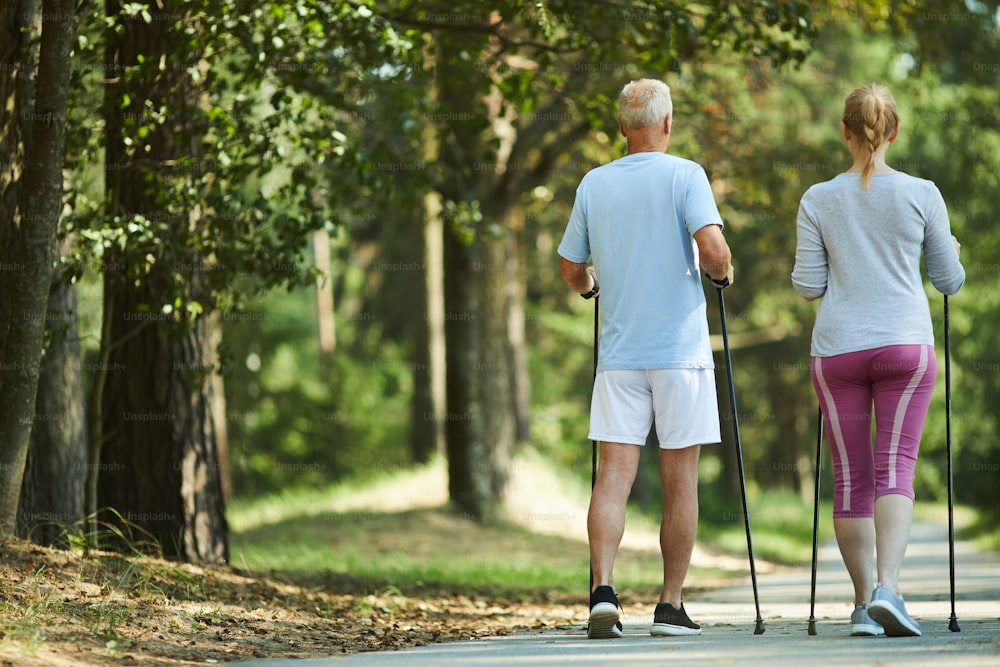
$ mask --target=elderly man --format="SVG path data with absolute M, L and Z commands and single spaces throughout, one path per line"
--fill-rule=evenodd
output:
M 694 547 L 698 518 L 697 474 L 700 445 L 721 442 L 715 380 L 700 265 L 716 286 L 727 287 L 733 279 L 730 250 L 722 232 L 723 225 L 705 172 L 698 163 L 666 154 L 672 128 L 672 106 L 669 87 L 659 80 L 642 79 L 625 85 L 619 97 L 619 127 L 628 144 L 626 156 L 588 172 L 579 185 L 571 217 L 558 250 L 564 282 L 586 299 L 601 295 L 601 341 L 590 416 L 590 439 L 600 442 L 600 462 L 587 519 L 593 579 L 588 630 L 589 638 L 621 637 L 620 608 L 613 584 L 613 567 L 624 529 L 627 503 L 643 446 L 654 420 L 660 448 L 659 474 L 664 493 L 660 540 L 663 563 L 663 585 L 650 633 L 655 636 L 700 634 L 701 628 L 689 618 L 683 606 L 682 589 Z

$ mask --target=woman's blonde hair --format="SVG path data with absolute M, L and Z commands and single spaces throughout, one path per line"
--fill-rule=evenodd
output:
M 892 134 L 899 122 L 895 100 L 887 88 L 881 84 L 872 83 L 854 90 L 845 100 L 843 121 L 862 148 L 868 152 L 868 158 L 862 170 L 861 183 L 864 190 L 870 190 L 871 178 L 875 167 L 874 155 L 882 145 Z

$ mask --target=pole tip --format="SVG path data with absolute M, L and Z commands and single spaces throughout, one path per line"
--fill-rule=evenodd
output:
M 817 634 L 816 622 L 814 619 L 810 619 L 808 623 L 808 635 L 812 636 L 816 636 Z
M 755 628 L 754 633 L 756 635 L 764 634 L 765 630 L 763 620 L 757 619 Z
M 961 632 L 961 628 L 959 627 L 957 619 L 954 613 L 951 617 L 948 628 L 951 632 Z

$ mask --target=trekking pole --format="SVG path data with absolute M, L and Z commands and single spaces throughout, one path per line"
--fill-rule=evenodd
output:
M 598 357 L 599 331 L 599 295 L 594 297 L 594 324 L 593 347 L 593 379 L 596 383 Z M 592 495 L 596 483 L 596 479 L 598 460 L 598 444 L 596 440 L 592 440 L 592 455 L 591 460 L 592 464 L 591 485 Z M 592 563 L 590 563 L 590 586 L 588 590 L 588 598 L 593 588 L 593 572 Z
M 953 506 L 952 447 L 951 428 L 951 366 L 950 343 L 949 304 L 948 296 L 944 294 L 944 334 L 945 358 L 946 410 L 946 437 L 948 492 L 949 549 L 950 592 L 951 614 L 948 629 L 952 632 L 961 632 L 955 610 L 955 536 Z
M 820 495 L 820 480 L 823 428 L 823 417 L 821 406 L 818 411 L 818 423 L 815 464 L 814 503 L 812 545 L 811 593 L 810 612 L 808 623 L 808 635 L 817 635 L 816 625 L 815 608 L 818 561 L 818 530 Z
M 736 447 L 738 474 L 739 474 L 744 522 L 746 531 L 749 559 L 756 614 L 755 635 L 763 634 L 765 630 L 763 620 L 761 616 L 758 596 L 756 572 L 747 502 L 746 489 L 738 421 L 738 417 L 727 327 L 723 292 L 723 288 L 718 287 L 718 294 L 726 368 L 727 372 L 734 434 Z
M 593 347 L 593 380 L 596 382 L 598 359 L 599 329 L 599 295 L 594 298 L 594 334 L 593 338 L 594 342 Z M 592 473 L 591 477 L 592 487 L 592 492 L 596 483 L 596 479 L 598 455 L 598 444 L 596 440 L 592 440 Z

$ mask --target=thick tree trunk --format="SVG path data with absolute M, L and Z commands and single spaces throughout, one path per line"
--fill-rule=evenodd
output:
M 474 422 L 481 407 L 477 403 L 474 372 L 479 344 L 479 330 L 476 319 L 479 312 L 479 293 L 471 279 L 474 248 L 463 246 L 450 230 L 444 230 L 445 302 L 446 312 L 442 314 L 446 337 L 446 376 L 447 392 L 444 430 L 448 462 L 449 496 L 453 506 L 477 518 L 489 502 L 489 483 L 483 483 L 482 476 L 473 475 L 473 461 L 483 456 L 482 447 L 484 443 L 478 441 Z
M 484 455 L 473 462 L 472 473 L 484 475 L 488 481 L 490 507 L 482 515 L 492 519 L 504 501 L 516 436 L 516 412 L 514 398 L 514 365 L 509 336 L 509 300 L 507 266 L 508 253 L 504 239 L 491 239 L 483 242 L 483 254 L 486 260 L 478 282 L 482 294 L 479 314 L 482 318 L 477 363 L 473 370 L 474 381 L 479 391 L 479 399 L 482 410 L 478 436 Z
M 110 309 L 115 325 L 112 329 L 113 340 L 125 341 L 111 352 L 110 367 L 131 370 L 109 376 L 103 399 L 105 441 L 101 452 L 98 497 L 100 506 L 116 509 L 125 523 L 138 528 L 131 537 L 137 544 L 150 538 L 158 544 L 166 557 L 198 562 L 214 562 L 228 560 L 227 532 L 212 406 L 214 395 L 204 341 L 210 339 L 207 319 L 199 320 L 191 331 L 179 334 L 171 324 L 140 319 L 145 304 L 156 302 L 156 289 L 137 289 L 120 281 L 106 284 L 105 307 Z M 111 544 L 118 548 L 136 546 Z
M 0 127 L 4 131 L 0 143 L 0 273 L 0 315 L 6 326 L 0 327 L 0 386 L 5 408 L 0 415 L 0 537 L 13 534 L 35 405 L 49 291 L 56 254 L 56 238 L 62 198 L 66 114 L 70 74 L 70 54 L 76 29 L 75 4 L 68 0 L 48 0 L 42 3 L 42 13 L 51 18 L 44 22 L 41 34 L 34 101 L 30 105 L 19 93 L 19 72 L 27 67 L 27 33 L 19 30 L 37 18 L 34 3 L 6 3 L 0 12 L 1 31 L 7 31 L 0 47 Z M 25 159 L 24 143 L 31 145 L 30 160 Z
M 504 187 L 503 168 L 468 173 L 469 162 L 474 158 L 496 166 L 508 159 L 512 145 L 512 129 L 502 116 L 498 98 L 478 99 L 456 84 L 463 76 L 465 53 L 483 48 L 478 37 L 447 35 L 435 43 L 435 84 L 441 107 L 456 119 L 437 129 L 436 137 L 448 137 L 447 151 L 442 144 L 441 159 L 454 174 L 469 174 L 465 182 L 447 184 L 453 201 L 480 202 L 486 224 L 473 220 L 451 219 L 444 229 L 446 376 L 445 440 L 448 459 L 450 499 L 458 510 L 477 520 L 490 521 L 496 519 L 503 503 L 516 434 L 509 311 L 508 257 L 505 238 L 494 238 L 489 229 L 504 226 L 510 203 Z M 469 243 L 455 236 L 467 222 L 475 236 Z
M 126 371 L 107 373 L 101 396 L 101 427 L 91 438 L 101 449 L 97 495 L 100 506 L 115 510 L 102 518 L 123 525 L 133 542 L 153 539 L 168 558 L 214 563 L 228 558 L 219 436 L 213 373 L 217 358 L 216 317 L 204 315 L 192 320 L 184 313 L 164 313 L 164 305 L 172 305 L 179 289 L 184 290 L 183 300 L 200 300 L 211 313 L 210 296 L 200 290 L 202 259 L 183 243 L 200 222 L 196 210 L 172 199 L 178 176 L 171 166 L 197 149 L 183 143 L 192 130 L 186 123 L 197 96 L 184 68 L 159 68 L 148 66 L 172 57 L 172 39 L 184 39 L 167 21 L 144 22 L 139 19 L 119 19 L 119 31 L 110 31 L 106 68 L 114 73 L 134 69 L 135 75 L 120 78 L 106 88 L 108 215 L 169 222 L 177 237 L 126 248 L 120 256 L 114 249 L 106 260 L 126 267 L 126 271 L 105 271 L 105 301 L 107 368 Z M 146 119 L 146 106 L 169 109 L 165 122 L 153 125 L 141 120 L 149 129 L 138 152 L 130 128 L 137 119 Z M 184 285 L 178 288 L 173 276 L 179 265 L 184 265 Z M 108 4 L 108 15 L 118 16 L 118 4 Z M 156 257 L 148 266 L 141 258 Z M 181 6 L 165 9 L 182 12 Z
M 77 301 L 75 287 L 57 275 L 49 298 L 47 324 L 49 343 L 43 360 L 36 399 L 36 410 L 18 512 L 19 531 L 36 543 L 66 547 L 66 530 L 74 531 L 84 516 L 84 483 L 86 476 L 87 453 L 85 396 L 77 322 Z
M 21 176 L 24 168 L 24 149 L 20 121 L 21 110 L 24 103 L 19 94 L 19 74 L 27 60 L 30 34 L 21 31 L 24 25 L 23 14 L 17 1 L 0 5 L 0 321 L 5 325 L 0 327 L 0 388 L 4 392 L 14 379 L 16 368 L 6 348 L 10 335 L 7 322 L 22 328 L 23 324 L 14 320 L 13 302 L 10 298 L 19 267 L 15 262 L 20 231 Z M 0 539 L 14 531 L 19 489 L 23 473 L 28 441 L 27 429 L 21 426 L 25 414 L 14 414 L 12 403 L 9 408 L 5 397 L 5 411 L 0 417 Z
M 446 438 L 448 457 L 450 499 L 458 509 L 472 518 L 487 521 L 495 519 L 504 499 L 514 441 L 515 427 L 511 405 L 511 368 L 507 335 L 505 272 L 496 268 L 504 266 L 505 250 L 503 242 L 493 239 L 478 239 L 470 245 L 461 244 L 450 230 L 445 233 L 446 304 L 445 327 L 447 343 L 447 385 Z

